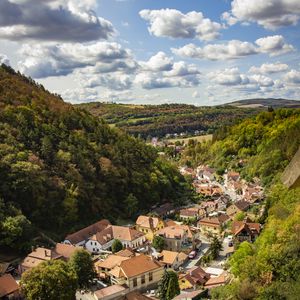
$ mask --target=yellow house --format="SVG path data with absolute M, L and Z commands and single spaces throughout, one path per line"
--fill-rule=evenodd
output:
M 156 232 L 161 229 L 164 228 L 164 221 L 157 217 L 152 217 L 140 215 L 136 221 L 136 230 L 137 230 L 145 234 L 146 238 L 150 241 L 152 241 Z
M 142 254 L 121 262 L 109 272 L 112 284 L 122 285 L 125 284 L 128 286 L 130 291 L 137 290 L 145 291 L 156 288 L 158 283 L 162 277 L 164 272 L 164 268 L 162 264 L 148 256 Z

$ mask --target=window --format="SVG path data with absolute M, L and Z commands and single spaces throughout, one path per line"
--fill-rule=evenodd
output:
M 152 281 L 153 279 L 153 273 L 151 271 L 149 274 L 149 281 Z
M 137 285 L 137 278 L 134 278 L 133 281 L 133 287 L 136 287 Z
M 145 275 L 142 275 L 141 278 L 141 283 L 144 284 L 145 282 Z

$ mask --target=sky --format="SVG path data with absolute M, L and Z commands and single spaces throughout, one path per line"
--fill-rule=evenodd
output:
M 215 105 L 242 99 L 255 98 L 275 98 L 300 99 L 300 0 L 123 0 L 0 0 L 0 63 L 6 63 L 45 86 L 49 90 L 60 94 L 66 101 L 74 103 L 97 101 L 105 101 L 136 104 L 184 103 L 198 105 Z

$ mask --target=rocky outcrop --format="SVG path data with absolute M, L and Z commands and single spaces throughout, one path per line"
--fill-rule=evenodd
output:
M 281 178 L 283 183 L 289 188 L 293 188 L 300 187 L 300 146 L 299 148 L 292 160 L 286 168 L 283 173 Z

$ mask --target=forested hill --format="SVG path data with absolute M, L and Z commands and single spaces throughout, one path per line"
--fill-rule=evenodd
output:
M 246 118 L 257 114 L 263 109 L 257 108 L 240 108 L 232 106 L 198 107 L 192 105 L 180 104 L 148 105 L 133 105 L 95 102 L 78 105 L 85 109 L 95 116 L 102 118 L 110 124 L 120 128 L 133 135 L 142 137 L 144 139 L 151 137 L 163 137 L 167 134 L 184 133 L 193 134 L 196 130 L 202 134 L 211 134 L 217 129 L 225 125 L 233 125 Z
M 179 202 L 184 200 L 188 190 L 184 178 L 167 162 L 159 160 L 155 151 L 144 143 L 116 129 L 111 128 L 88 113 L 63 102 L 61 98 L 48 92 L 35 82 L 16 73 L 10 67 L 2 66 L 0 70 L 0 219 L 0 245 L 8 245 L 22 248 L 32 228 L 45 230 L 50 233 L 62 235 L 69 231 L 89 224 L 104 217 L 116 222 L 120 218 L 130 217 L 135 218 L 137 212 L 146 211 L 151 206 L 165 200 Z
M 203 144 L 190 143 L 184 154 L 182 163 L 195 164 L 208 164 L 217 168 L 219 173 L 223 173 L 226 168 L 240 171 L 243 177 L 250 181 L 256 176 L 260 178 L 265 186 L 267 197 L 265 202 L 266 208 L 265 214 L 258 221 L 265 224 L 262 232 L 253 245 L 244 241 L 230 259 L 228 266 L 235 277 L 230 284 L 213 290 L 212 299 L 225 300 L 251 299 L 262 300 L 272 299 L 279 300 L 299 299 L 300 289 L 300 188 L 289 189 L 280 182 L 281 174 L 293 157 L 300 145 L 300 109 L 279 109 L 271 112 L 263 112 L 255 118 L 244 121 L 240 124 L 219 133 L 216 141 Z

